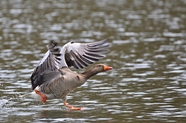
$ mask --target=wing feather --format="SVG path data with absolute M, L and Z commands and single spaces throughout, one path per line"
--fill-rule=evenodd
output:
M 60 61 L 60 57 L 59 59 L 60 54 L 59 53 L 60 49 L 56 47 L 57 44 L 53 42 L 51 42 L 48 46 L 48 50 L 43 58 L 40 62 L 38 66 L 34 69 L 34 71 L 31 76 L 31 79 L 32 89 L 35 89 L 39 84 L 39 86 L 44 83 L 47 81 L 43 81 L 42 76 L 46 71 L 57 71 L 58 69 L 57 65 Z
M 70 42 L 66 44 L 62 47 L 57 47 L 57 43 L 53 42 L 51 42 L 48 46 L 48 50 L 45 55 L 42 59 L 39 64 L 35 69 L 31 76 L 32 89 L 33 89 L 39 85 L 39 86 L 43 84 L 43 83 L 47 83 L 57 76 L 54 75 L 56 74 L 59 68 L 60 69 L 64 67 L 68 67 L 73 66 L 77 69 L 83 68 L 95 62 L 104 57 L 105 53 L 108 52 L 108 48 L 110 45 L 109 46 L 107 38 L 106 40 L 90 43 L 78 43 Z
M 91 64 L 95 62 L 104 57 L 105 53 L 108 52 L 108 48 L 110 45 L 109 46 L 108 41 L 106 38 L 106 40 L 90 43 L 78 43 L 70 42 L 63 47 L 66 47 L 65 54 L 65 60 L 68 66 L 68 67 L 73 66 L 78 69 L 83 68 L 87 66 L 89 65 L 87 64 Z

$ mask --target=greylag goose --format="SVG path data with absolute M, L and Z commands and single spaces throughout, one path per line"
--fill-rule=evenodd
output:
M 107 40 L 102 40 L 104 41 L 100 41 L 91 43 L 79 43 L 71 42 L 67 43 L 62 47 L 58 47 L 56 42 L 50 42 L 48 46 L 47 45 L 48 50 L 43 58 L 35 69 L 31 76 L 31 80 L 32 88 L 33 91 L 31 95 L 36 99 L 40 99 L 42 103 L 45 103 L 47 99 L 52 98 L 59 98 L 63 100 L 64 106 L 65 106 L 73 110 L 79 110 L 82 108 L 72 106 L 68 104 L 67 103 L 66 97 L 69 92 L 85 83 L 87 79 L 97 74 L 97 73 L 107 71 L 112 69 L 112 67 L 102 64 L 97 64 L 95 65 L 90 69 L 84 72 L 79 74 L 74 72 L 69 69 L 69 67 L 73 66 L 77 69 L 81 69 L 97 61 L 103 57 L 108 50 L 109 45 Z

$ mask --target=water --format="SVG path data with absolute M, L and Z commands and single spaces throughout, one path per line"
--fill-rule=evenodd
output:
M 162 123 L 160 122 L 182 123 L 186 122 L 186 83 L 185 79 L 186 73 L 186 54 L 185 56 L 186 48 L 185 34 L 186 26 L 186 0 L 180 0 L 178 1 L 174 0 L 170 1 L 162 0 L 97 0 L 93 1 L 85 0 L 78 1 L 74 0 L 70 1 L 66 0 L 47 0 L 43 1 L 31 0 L 0 0 L 0 39 L 1 41 L 0 50 L 0 122 L 75 122 L 83 123 L 92 122 L 141 122 L 145 123 L 154 122 Z M 46 51 L 46 45 L 51 40 L 58 41 L 62 45 L 69 41 L 84 42 L 91 42 L 101 40 L 106 38 L 110 39 L 111 46 L 109 52 L 106 57 L 99 62 L 112 66 L 114 69 L 106 73 L 102 73 L 94 77 L 82 86 L 78 88 L 68 95 L 68 102 L 73 105 L 85 107 L 83 111 L 70 111 L 64 107 L 62 101 L 58 99 L 48 100 L 46 104 L 42 104 L 31 99 L 20 99 L 19 95 L 24 94 L 31 91 L 30 76 L 33 70 Z

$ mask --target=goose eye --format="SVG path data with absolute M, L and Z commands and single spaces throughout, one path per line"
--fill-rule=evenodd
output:
M 71 41 L 71 45 L 72 44 L 75 42 Z

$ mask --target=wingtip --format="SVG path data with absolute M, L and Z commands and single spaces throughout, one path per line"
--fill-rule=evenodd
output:
M 88 46 L 92 47 L 96 47 L 101 45 L 102 46 L 108 47 L 106 46 L 111 44 L 109 44 L 109 39 L 105 39 L 100 41 L 89 43 Z
M 49 45 L 48 43 L 47 47 L 49 50 L 52 49 L 58 45 L 58 42 L 54 41 L 55 40 L 50 40 Z
M 107 38 L 103 40 L 105 40 L 105 41 L 109 42 L 109 39 Z
M 101 40 L 108 43 L 109 43 L 110 39 L 106 38 L 106 39 Z
M 110 39 L 105 39 L 108 45 L 109 48 L 111 46 Z
M 110 40 L 106 38 L 107 39 L 105 39 L 100 42 L 104 42 L 102 44 L 106 47 L 110 47 L 110 43 L 109 42 Z
M 53 40 L 50 40 L 50 42 L 49 44 L 59 45 L 57 44 L 59 43 Z

